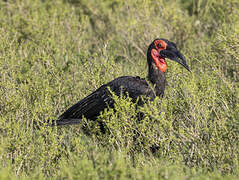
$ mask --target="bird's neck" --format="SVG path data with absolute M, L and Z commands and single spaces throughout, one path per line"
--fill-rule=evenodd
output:
M 158 69 L 155 63 L 150 63 L 149 65 L 148 78 L 150 82 L 154 85 L 155 89 L 156 96 L 162 97 L 164 94 L 165 86 L 166 84 L 165 73 Z

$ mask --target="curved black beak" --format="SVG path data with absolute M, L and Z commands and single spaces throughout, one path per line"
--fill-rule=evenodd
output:
M 168 58 L 179 63 L 180 64 L 184 67 L 190 72 L 191 72 L 189 66 L 188 66 L 184 57 L 180 52 L 180 51 L 177 50 L 176 46 L 168 44 L 167 48 L 165 49 L 167 50 L 162 50 L 160 51 L 160 55 L 165 58 Z

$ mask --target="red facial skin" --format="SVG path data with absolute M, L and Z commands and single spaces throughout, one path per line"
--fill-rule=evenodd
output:
M 156 66 L 160 71 L 165 72 L 167 67 L 167 62 L 166 64 L 165 58 L 161 57 L 160 52 L 162 50 L 166 49 L 167 45 L 167 43 L 166 43 L 162 40 L 156 40 L 155 39 L 154 44 L 156 48 L 157 49 L 152 49 L 151 51 L 151 55 L 156 65 Z

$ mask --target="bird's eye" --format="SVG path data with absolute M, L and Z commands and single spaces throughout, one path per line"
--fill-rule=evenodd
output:
M 158 48 L 161 48 L 162 46 L 160 42 L 158 45 Z

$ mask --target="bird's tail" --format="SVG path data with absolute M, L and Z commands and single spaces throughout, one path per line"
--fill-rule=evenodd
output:
M 82 123 L 82 119 L 60 119 L 56 120 L 53 120 L 48 122 L 49 125 L 51 126 L 55 126 L 70 125 L 78 124 Z
M 82 119 L 60 119 L 56 120 L 49 120 L 45 122 L 39 122 L 33 121 L 33 127 L 34 129 L 38 129 L 38 130 L 42 128 L 40 127 L 45 127 L 49 126 L 47 127 L 51 126 L 49 127 L 60 126 L 69 125 L 82 124 Z
M 49 120 L 46 122 L 45 123 L 33 122 L 33 125 L 34 129 L 38 129 L 38 130 L 42 128 L 40 127 L 44 127 L 48 126 L 52 127 L 57 126 L 72 125 L 81 124 L 81 127 L 85 134 L 90 134 L 90 132 L 88 128 L 87 122 L 86 122 L 82 119 L 59 119 L 57 120 Z M 105 134 L 107 126 L 106 126 L 104 122 L 100 121 L 95 122 L 97 123 L 100 129 L 101 133 Z

